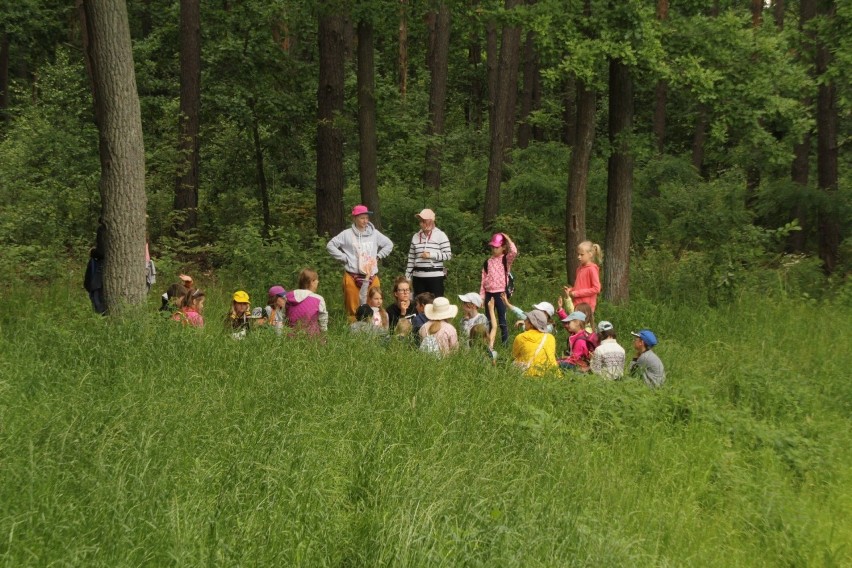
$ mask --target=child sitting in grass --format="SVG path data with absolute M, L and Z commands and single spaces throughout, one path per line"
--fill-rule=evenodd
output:
M 624 348 L 619 345 L 616 340 L 616 332 L 612 323 L 608 321 L 601 321 L 597 327 L 600 343 L 595 349 L 591 356 L 590 367 L 592 373 L 599 375 L 608 380 L 618 380 L 622 378 L 624 371 L 626 356 Z
M 247 334 L 250 329 L 252 318 L 250 310 L 250 298 L 247 292 L 239 290 L 233 294 L 231 308 L 225 319 L 224 323 L 226 330 L 230 331 L 234 339 L 243 339 Z
M 553 335 L 546 332 L 547 316 L 542 310 L 532 310 L 526 314 L 525 325 L 525 331 L 515 338 L 512 348 L 513 359 L 516 366 L 523 370 L 526 376 L 540 376 L 557 367 L 557 362 L 555 356 L 556 343 Z
M 633 345 L 636 355 L 630 364 L 629 371 L 631 375 L 642 378 L 647 386 L 654 388 L 661 386 L 664 382 L 666 377 L 663 363 L 652 349 L 659 343 L 655 335 L 650 329 L 644 329 L 638 332 L 630 332 L 634 337 Z
M 376 336 L 386 334 L 387 330 L 380 325 L 376 325 L 374 321 L 375 312 L 371 306 L 367 304 L 362 304 L 357 309 L 355 315 L 356 321 L 350 324 L 350 331 L 359 334 Z
M 570 355 L 566 358 L 560 359 L 559 366 L 564 369 L 574 370 L 580 372 L 588 372 L 591 353 L 594 349 L 590 342 L 589 335 L 584 328 L 586 318 L 585 314 L 579 311 L 575 311 L 562 320 L 570 334 L 569 339 Z
M 487 354 L 487 358 L 492 365 L 496 365 L 497 353 L 494 349 L 494 344 L 498 326 L 498 322 L 493 298 L 488 301 L 489 325 L 480 323 L 473 326 L 470 330 L 468 342 L 469 347 L 476 352 L 482 352 Z
M 412 333 L 415 337 L 419 337 L 420 328 L 429 321 L 425 313 L 425 308 L 434 301 L 434 295 L 429 292 L 422 292 L 415 297 L 415 307 L 416 313 L 412 320 Z
M 204 327 L 204 321 L 202 316 L 205 294 L 201 289 L 194 289 L 183 297 L 180 310 L 172 315 L 172 319 L 193 327 Z
M 420 350 L 443 356 L 447 355 L 458 347 L 458 337 L 455 327 L 449 322 L 457 315 L 458 307 L 451 304 L 446 297 L 438 297 L 430 304 L 425 307 L 425 313 L 430 322 L 422 326 L 419 333 L 421 339 Z
M 485 315 L 478 311 L 482 306 L 482 297 L 477 293 L 473 292 L 457 296 L 462 303 L 462 309 L 464 314 L 461 320 L 460 328 L 461 334 L 464 338 L 470 337 L 470 333 L 472 328 L 477 325 L 488 325 L 488 320 Z

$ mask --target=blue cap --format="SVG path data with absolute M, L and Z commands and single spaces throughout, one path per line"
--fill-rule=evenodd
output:
M 648 348 L 652 348 L 658 344 L 658 341 L 655 334 L 650 330 L 644 329 L 638 332 L 631 332 L 632 335 L 636 337 L 641 339 Z
M 586 317 L 584 313 L 580 311 L 574 311 L 565 318 L 560 321 L 565 323 L 569 322 L 573 320 L 578 320 L 582 322 L 586 322 Z

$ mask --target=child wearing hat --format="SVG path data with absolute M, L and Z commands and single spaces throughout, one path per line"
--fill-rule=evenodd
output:
M 527 316 L 525 311 L 510 303 L 505 293 L 500 296 L 506 306 L 519 320 L 515 324 L 516 327 L 523 327 Z M 548 316 L 547 333 L 553 333 L 553 327 L 549 320 L 554 316 L 555 311 L 554 306 L 548 302 L 544 301 L 533 305 L 533 309 L 543 311 Z
M 442 356 L 447 355 L 458 347 L 458 337 L 455 327 L 449 322 L 458 314 L 458 307 L 451 304 L 446 297 L 436 297 L 432 303 L 425 306 L 425 313 L 430 322 L 421 326 L 419 334 L 421 339 L 420 350 L 433 353 Z
M 247 334 L 250 329 L 250 323 L 252 320 L 250 309 L 250 299 L 248 293 L 242 290 L 238 290 L 232 296 L 232 304 L 229 312 L 226 316 L 224 324 L 226 329 L 231 332 L 234 339 L 243 339 Z
M 644 329 L 638 332 L 630 332 L 634 337 L 633 345 L 636 355 L 633 359 L 629 367 L 629 371 L 631 375 L 642 378 L 647 386 L 653 388 L 661 386 L 665 380 L 665 372 L 663 363 L 652 349 L 659 343 L 655 335 L 650 329 Z
M 581 372 L 588 372 L 591 353 L 594 348 L 591 342 L 589 334 L 584 330 L 586 318 L 584 312 L 576 311 L 570 314 L 565 318 L 562 321 L 570 335 L 569 339 L 570 355 L 566 358 L 560 359 L 559 363 L 560 367 Z
M 274 285 L 268 289 L 268 301 L 266 306 L 262 307 L 257 307 L 252 310 L 252 317 L 257 320 L 257 325 L 265 325 L 267 324 L 279 334 L 283 332 L 285 298 L 286 290 L 281 285 Z
M 557 363 L 555 355 L 556 346 L 555 337 L 546 331 L 548 318 L 545 312 L 536 309 L 528 312 L 524 321 L 525 331 L 516 337 L 512 346 L 512 352 L 515 365 L 524 371 L 524 375 L 534 377 L 544 375 L 548 370 L 557 368 Z
M 464 313 L 461 322 L 460 329 L 464 338 L 469 338 L 471 329 L 477 325 L 483 325 L 488 326 L 489 322 L 485 315 L 478 311 L 482 306 L 482 297 L 478 294 L 473 292 L 457 296 L 462 303 L 462 309 Z
M 619 345 L 616 339 L 616 332 L 612 323 L 608 321 L 601 321 L 597 327 L 597 333 L 600 343 L 595 349 L 591 356 L 590 367 L 592 373 L 599 375 L 608 380 L 620 380 L 623 376 L 626 357 L 624 348 Z
M 484 262 L 481 277 L 480 295 L 485 303 L 494 298 L 501 334 L 502 344 L 507 345 L 509 336 L 506 318 L 506 307 L 500 295 L 507 292 L 512 265 L 518 253 L 517 247 L 506 233 L 495 233 L 488 244 L 491 250 L 491 256 Z

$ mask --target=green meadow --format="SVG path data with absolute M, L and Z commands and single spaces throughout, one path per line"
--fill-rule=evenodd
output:
M 660 306 L 637 299 L 627 308 L 604 307 L 630 353 L 629 330 L 650 325 L 662 339 L 657 351 L 667 366 L 666 386 L 652 391 L 635 379 L 612 383 L 581 375 L 535 380 L 521 378 L 506 361 L 492 369 L 468 351 L 441 361 L 406 348 L 347 336 L 335 307 L 326 344 L 256 332 L 241 343 L 228 338 L 219 324 L 227 303 L 224 289 L 210 293 L 204 330 L 185 329 L 148 312 L 121 319 L 95 317 L 81 293 L 58 286 L 42 290 L 6 288 L 0 303 L 0 559 L 4 566 L 843 566 L 852 565 L 852 309 L 848 304 L 748 296 L 722 307 Z M 336 280 L 321 291 L 333 300 L 338 294 Z

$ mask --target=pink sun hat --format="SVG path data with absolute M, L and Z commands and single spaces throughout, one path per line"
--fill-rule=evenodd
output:
M 364 214 L 372 215 L 372 213 L 365 205 L 359 204 L 352 209 L 351 216 L 358 216 Z

